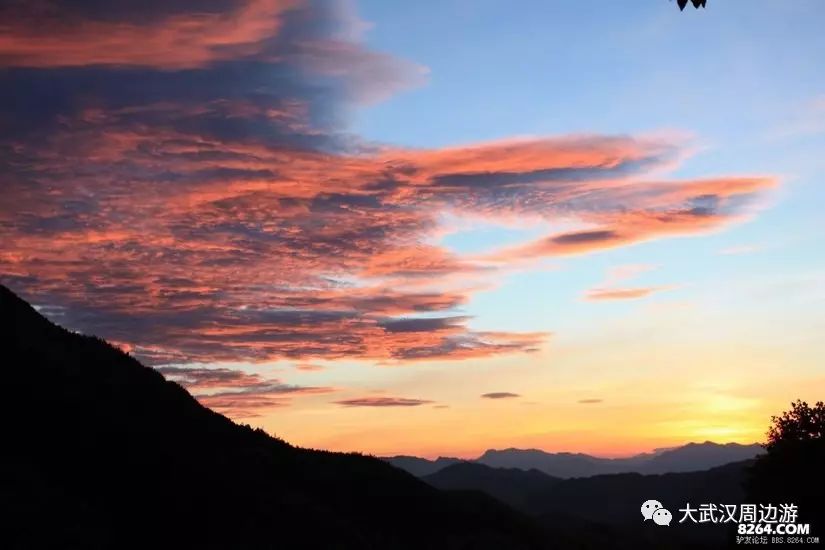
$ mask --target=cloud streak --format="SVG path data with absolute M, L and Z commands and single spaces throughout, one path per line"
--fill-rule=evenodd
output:
M 294 366 L 297 370 L 305 372 L 317 372 L 325 370 L 325 367 L 321 365 L 310 363 L 299 363 Z
M 339 405 L 349 407 L 415 407 L 433 403 L 433 401 L 420 399 L 403 398 L 395 397 L 362 397 L 337 401 L 333 402 Z
M 287 384 L 277 379 L 266 379 L 257 374 L 253 374 L 240 370 L 225 368 L 211 368 L 168 366 L 163 366 L 156 369 L 168 379 L 179 383 L 191 391 L 197 400 L 205 406 L 234 418 L 249 418 L 261 416 L 272 409 L 289 406 L 293 397 L 309 395 L 333 393 L 337 389 L 329 387 L 302 386 Z
M 628 287 L 626 288 L 600 288 L 588 290 L 584 298 L 590 301 L 604 301 L 637 299 L 646 297 L 664 289 L 660 287 Z
M 481 398 L 498 400 L 499 399 L 508 399 L 521 397 L 520 394 L 513 393 L 509 392 L 493 392 L 489 393 L 481 394 Z

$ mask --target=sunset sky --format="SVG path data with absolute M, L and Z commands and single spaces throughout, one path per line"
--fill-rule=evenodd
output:
M 36 0 L 0 4 L 0 280 L 60 325 L 106 338 L 183 385 L 209 407 L 303 446 L 380 454 L 476 456 L 488 448 L 527 447 L 617 456 L 694 441 L 761 442 L 770 419 L 797 398 L 815 401 L 825 394 L 825 85 L 822 0 L 709 0 L 707 9 L 680 12 L 675 2 L 579 0 L 464 0 L 406 2 L 297 0 Z

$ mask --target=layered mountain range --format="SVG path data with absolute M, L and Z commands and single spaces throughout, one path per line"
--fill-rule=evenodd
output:
M 743 445 L 734 443 L 720 444 L 707 441 L 702 443 L 690 443 L 679 447 L 657 450 L 624 458 L 602 458 L 586 454 L 562 452 L 556 453 L 533 449 L 518 449 L 488 450 L 476 459 L 466 459 L 442 457 L 433 460 L 409 456 L 396 456 L 384 458 L 390 463 L 420 477 L 431 475 L 448 466 L 463 462 L 467 462 L 499 468 L 513 468 L 523 470 L 537 470 L 551 476 L 562 478 L 584 477 L 620 473 L 661 474 L 699 471 L 754 458 L 765 451 L 760 444 Z

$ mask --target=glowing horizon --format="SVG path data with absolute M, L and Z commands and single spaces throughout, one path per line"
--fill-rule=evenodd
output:
M 0 161 L 4 199 L 0 205 L 0 279 L 60 325 L 104 337 L 183 385 L 206 406 L 302 446 L 386 455 L 475 457 L 490 448 L 520 447 L 618 457 L 697 441 L 760 443 L 771 419 L 798 398 L 816 401 L 825 391 L 825 307 L 823 151 L 825 144 L 825 76 L 812 52 L 825 51 L 817 0 L 740 6 L 732 2 L 681 12 L 665 0 L 650 3 L 526 2 L 517 11 L 502 3 L 431 2 L 392 6 L 378 0 L 220 0 L 196 7 L 187 3 L 22 3 L 0 9 Z

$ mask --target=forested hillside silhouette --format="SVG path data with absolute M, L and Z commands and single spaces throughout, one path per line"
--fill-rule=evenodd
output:
M 76 548 L 274 549 L 309 548 L 544 548 L 543 535 L 529 520 L 491 498 L 478 493 L 454 494 L 441 492 L 381 460 L 366 456 L 301 449 L 247 426 L 241 426 L 199 404 L 184 389 L 100 339 L 76 334 L 54 325 L 6 288 L 0 285 L 0 346 L 3 356 L 3 452 L 0 456 L 0 513 L 3 519 L 0 547 L 5 549 Z

